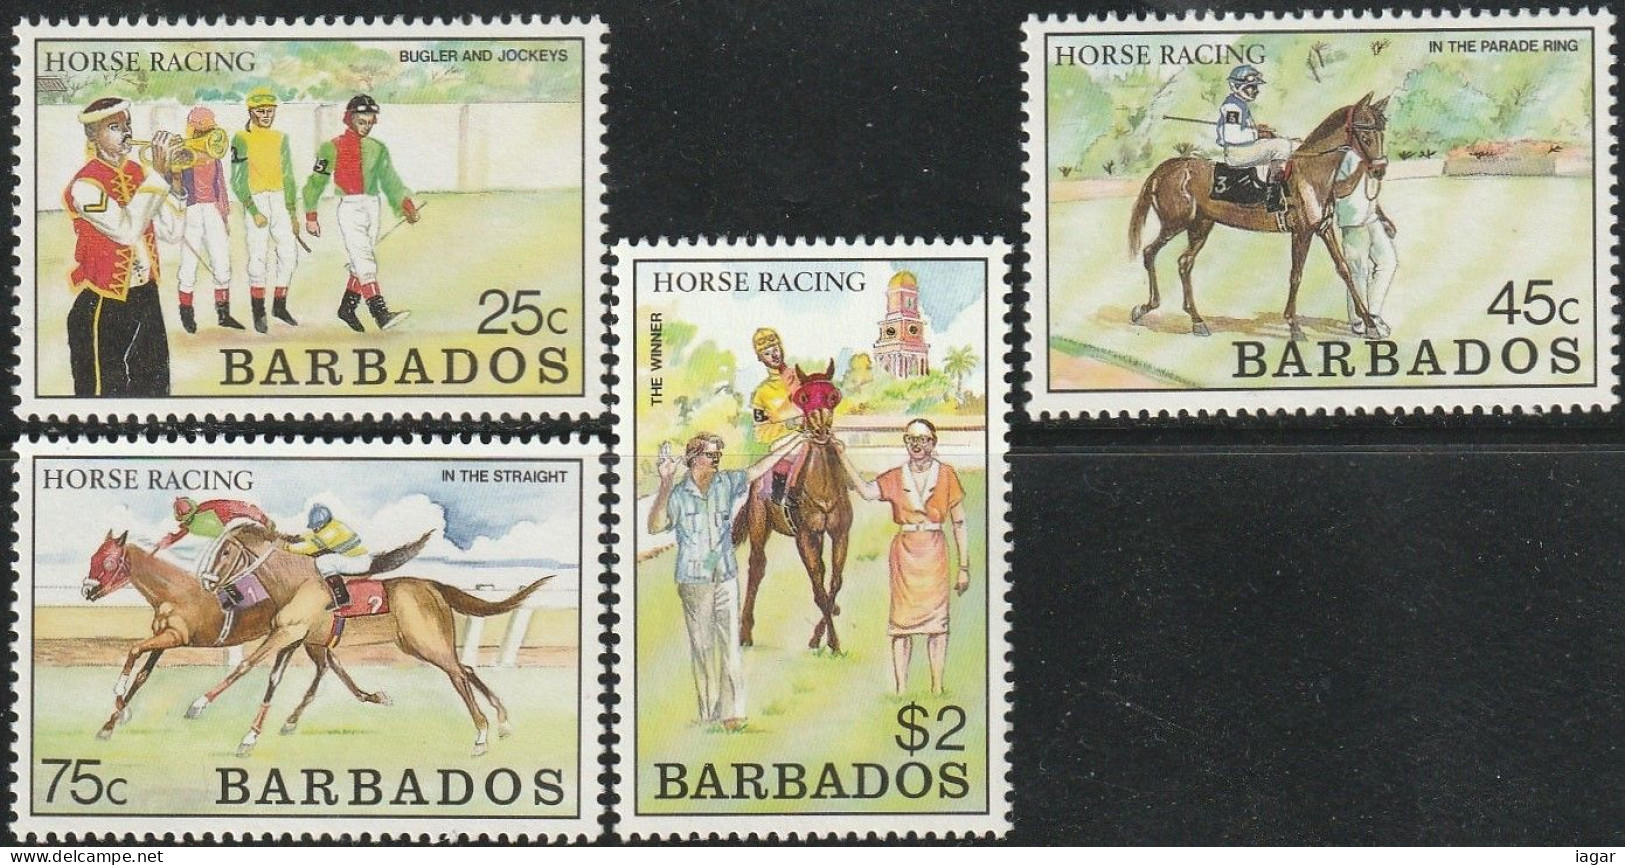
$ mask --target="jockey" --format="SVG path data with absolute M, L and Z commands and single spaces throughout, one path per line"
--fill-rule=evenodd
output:
M 756 330 L 753 336 L 753 347 L 759 360 L 768 369 L 768 375 L 752 394 L 751 405 L 754 435 L 757 442 L 771 450 L 786 437 L 794 434 L 801 424 L 801 412 L 792 399 L 801 384 L 799 376 L 793 367 L 786 363 L 782 342 L 778 333 L 770 328 L 763 327 Z M 774 466 L 771 488 L 772 502 L 783 507 L 789 479 L 796 456 L 791 452 Z
M 371 568 L 374 560 L 362 544 L 360 538 L 349 526 L 334 518 L 329 508 L 318 503 L 310 509 L 307 522 L 308 531 L 288 547 L 290 552 L 313 557 L 316 568 L 333 593 L 333 601 L 326 609 L 333 611 L 349 603 L 350 595 L 343 577 L 365 575 Z
M 1217 125 L 1216 143 L 1222 147 L 1226 164 L 1236 168 L 1252 167 L 1260 173 L 1260 180 L 1279 181 L 1282 176 L 1282 168 L 1291 155 L 1293 145 L 1289 140 L 1277 137 L 1273 129 L 1253 121 L 1250 105 L 1259 96 L 1265 80 L 1257 69 L 1250 65 L 1241 65 L 1232 70 L 1228 77 L 1230 92 L 1221 105 Z M 1285 208 L 1281 193 L 1272 192 L 1268 208 L 1272 213 Z
M 207 538 L 218 538 L 235 525 L 247 523 L 260 526 L 270 531 L 275 531 L 274 522 L 256 506 L 244 501 L 225 499 L 208 500 L 200 503 L 189 497 L 183 496 L 174 499 L 173 510 L 178 526 L 158 542 L 153 551 L 156 554 L 191 534 Z

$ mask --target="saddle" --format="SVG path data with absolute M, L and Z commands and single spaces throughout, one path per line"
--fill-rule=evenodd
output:
M 349 602 L 338 608 L 333 614 L 331 629 L 327 645 L 331 648 L 337 645 L 343 633 L 347 620 L 353 618 L 387 614 L 390 610 L 386 588 L 381 580 L 365 578 L 344 581 L 349 596 Z
M 1213 164 L 1214 175 L 1210 198 L 1246 207 L 1265 207 L 1273 212 L 1284 208 L 1285 196 L 1285 172 L 1280 180 L 1261 181 L 1253 167 L 1236 168 L 1217 161 Z

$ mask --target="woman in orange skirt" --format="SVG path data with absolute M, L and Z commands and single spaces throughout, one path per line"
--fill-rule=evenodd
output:
M 899 530 L 892 540 L 889 555 L 890 585 L 890 633 L 896 692 L 905 693 L 914 635 L 926 634 L 932 693 L 941 693 L 949 632 L 950 563 L 945 528 L 951 528 L 960 563 L 951 588 L 961 595 L 969 588 L 968 544 L 963 489 L 953 467 L 936 460 L 937 430 L 929 420 L 915 419 L 906 426 L 903 436 L 909 459 L 901 466 L 887 470 L 871 481 L 864 481 L 839 443 L 842 461 L 853 485 L 866 500 L 888 502 Z

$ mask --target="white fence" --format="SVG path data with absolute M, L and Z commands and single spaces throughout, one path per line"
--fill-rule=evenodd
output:
M 582 183 L 582 106 L 578 103 L 482 103 L 474 104 L 383 104 L 375 136 L 389 146 L 393 163 L 407 185 L 417 192 L 534 191 L 575 187 Z M 62 210 L 61 191 L 86 160 L 84 130 L 77 118 L 81 105 L 39 105 L 36 154 L 39 209 Z M 309 174 L 318 145 L 344 132 L 342 103 L 284 103 L 279 108 L 275 128 L 289 135 L 296 182 L 302 187 Z M 156 129 L 184 135 L 186 116 L 193 106 L 177 104 L 139 104 L 131 107 L 134 138 L 148 140 Z M 244 128 L 248 112 L 242 103 L 203 103 L 215 112 L 217 124 L 231 133 Z

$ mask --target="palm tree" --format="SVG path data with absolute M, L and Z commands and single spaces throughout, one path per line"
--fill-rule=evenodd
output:
M 943 372 L 954 378 L 958 400 L 963 401 L 963 378 L 973 371 L 978 362 L 978 358 L 972 346 L 967 345 L 950 349 L 943 365 Z

